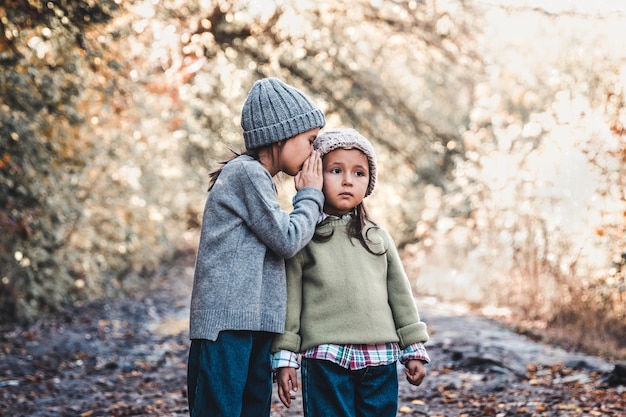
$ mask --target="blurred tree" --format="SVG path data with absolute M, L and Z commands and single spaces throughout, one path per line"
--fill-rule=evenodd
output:
M 91 25 L 108 20 L 117 6 L 113 1 L 96 5 L 81 1 L 69 1 L 44 3 L 7 0 L 0 7 L 0 59 L 3 69 L 0 75 L 0 221 L 3 231 L 0 235 L 0 302 L 0 317 L 6 319 L 35 317 L 44 311 L 56 309 L 72 298 L 73 281 L 71 267 L 65 264 L 59 255 L 65 250 L 73 250 L 68 243 L 83 213 L 83 205 L 88 189 L 78 181 L 89 159 L 95 157 L 90 148 L 94 137 L 82 137 L 79 133 L 84 120 L 76 107 L 84 88 L 84 56 L 88 54 L 81 32 Z
M 200 91 L 200 83 L 211 83 L 213 88 L 200 95 L 198 114 L 211 126 L 221 125 L 224 113 L 204 108 L 207 103 L 223 102 L 222 91 L 230 96 L 233 92 L 228 87 L 234 78 L 242 76 L 236 87 L 249 85 L 256 78 L 276 75 L 306 90 L 313 91 L 327 110 L 330 125 L 355 126 L 379 146 L 383 168 L 382 184 L 391 183 L 400 193 L 386 192 L 383 184 L 377 202 L 391 201 L 394 210 L 379 210 L 376 217 L 402 231 L 398 236 L 400 245 L 413 238 L 413 227 L 420 215 L 423 185 L 428 184 L 444 187 L 453 168 L 453 158 L 463 152 L 459 133 L 465 123 L 472 100 L 474 78 L 481 70 L 480 60 L 474 52 L 475 14 L 462 2 L 454 5 L 452 11 L 436 2 L 401 1 L 393 2 L 354 1 L 349 3 L 325 2 L 233 2 L 215 2 L 212 9 L 191 10 L 198 20 L 190 22 L 188 41 L 183 50 L 187 59 L 202 56 L 208 60 L 204 68 L 214 68 L 211 79 L 196 77 L 192 84 Z M 237 108 L 240 104 L 229 103 L 228 108 Z M 243 95 L 237 95 L 237 103 L 243 102 Z M 227 131 L 232 132 L 234 126 L 226 125 Z
M 113 0 L 104 2 L 68 1 L 41 3 L 8 0 L 0 7 L 3 72 L 0 78 L 2 117 L 1 201 L 0 220 L 7 232 L 0 237 L 2 318 L 32 318 L 82 298 L 100 296 L 138 285 L 138 273 L 154 271 L 161 260 L 194 236 L 183 232 L 197 227 L 202 203 L 198 183 L 206 188 L 206 172 L 215 160 L 228 157 L 229 149 L 241 150 L 239 109 L 254 79 L 276 75 L 312 93 L 327 111 L 330 123 L 356 126 L 380 145 L 387 180 L 412 193 L 399 203 L 397 213 L 381 211 L 395 227 L 407 226 L 402 242 L 409 240 L 419 212 L 411 202 L 420 201 L 420 181 L 440 184 L 453 167 L 452 156 L 458 152 L 455 125 L 462 124 L 472 89 L 468 70 L 479 61 L 471 52 L 471 21 L 455 20 L 435 3 L 356 1 L 344 6 L 335 2 L 236 2 L 134 1 L 123 4 Z M 452 95 L 440 87 L 445 83 L 459 87 Z M 446 105 L 435 111 L 429 110 L 437 100 Z

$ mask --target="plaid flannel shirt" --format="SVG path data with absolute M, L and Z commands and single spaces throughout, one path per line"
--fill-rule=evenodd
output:
M 403 364 L 412 359 L 417 359 L 429 363 L 430 359 L 428 354 L 423 344 L 418 342 L 408 346 L 402 351 L 399 347 L 398 343 L 387 343 L 372 345 L 353 344 L 349 345 L 323 344 L 309 349 L 302 353 L 302 357 L 307 358 L 328 360 L 347 369 L 355 370 L 364 368 L 370 366 L 377 366 L 390 364 L 399 361 Z M 283 350 L 277 352 L 272 355 L 272 369 L 275 370 L 282 367 L 286 367 L 299 368 L 298 354 L 290 351 Z

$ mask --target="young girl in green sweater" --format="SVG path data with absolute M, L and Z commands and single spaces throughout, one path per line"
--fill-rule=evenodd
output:
M 362 200 L 374 190 L 377 168 L 375 153 L 369 141 L 352 128 L 326 131 L 315 140 L 314 146 L 323 158 L 323 174 L 324 212 L 311 242 L 294 257 L 287 261 L 287 315 L 285 333 L 276 337 L 272 345 L 273 361 L 279 397 L 288 408 L 298 388 L 296 369 L 301 367 L 304 415 L 308 417 L 329 416 L 396 417 L 398 403 L 398 378 L 396 364 L 398 360 L 405 366 L 406 379 L 412 384 L 420 385 L 425 375 L 425 364 L 430 360 L 423 345 L 428 339 L 426 325 L 420 320 L 409 283 L 393 240 L 387 232 L 368 219 Z

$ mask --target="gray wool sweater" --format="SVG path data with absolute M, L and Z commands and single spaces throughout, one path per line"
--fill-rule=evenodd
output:
M 293 210 L 290 214 L 282 210 L 277 200 L 275 185 L 270 174 L 259 162 L 248 156 L 242 155 L 228 162 L 224 167 L 208 196 L 205 207 L 195 269 L 190 312 L 190 339 L 216 340 L 219 332 L 223 330 L 244 330 L 282 333 L 284 329 L 286 309 L 286 284 L 285 259 L 293 256 L 309 242 L 313 235 L 323 204 L 323 193 L 314 187 L 304 187 L 297 192 L 293 199 Z

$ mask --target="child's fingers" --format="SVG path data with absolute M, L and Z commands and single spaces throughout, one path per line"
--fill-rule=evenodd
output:
M 314 170 L 316 175 L 321 176 L 322 174 L 322 161 L 319 152 L 315 151 L 314 150 L 312 155 Z
M 293 391 L 297 391 L 298 387 L 297 376 L 295 368 L 281 368 L 277 375 L 278 392 L 279 398 L 284 405 L 289 408 L 291 404 L 291 400 L 295 399 L 295 395 L 290 392 Z
M 301 172 L 305 172 L 309 170 L 310 162 L 311 157 L 309 155 L 304 161 L 301 170 Z
M 299 387 L 298 383 L 297 374 L 295 368 L 290 368 L 289 371 L 289 376 L 292 390 L 295 392 L 297 392 Z
M 303 165 L 303 170 L 309 171 L 313 173 L 316 173 L 320 172 L 321 174 L 321 159 L 318 151 L 312 151 L 308 158 L 305 161 Z
M 291 396 L 288 389 L 285 389 L 279 382 L 278 387 L 278 392 L 279 398 L 281 401 L 285 406 L 285 407 L 289 408 L 291 403 Z
M 304 162 L 300 171 L 295 176 L 295 187 L 297 191 L 306 186 L 315 187 L 322 191 L 323 184 L 322 163 L 318 151 L 312 151 L 311 153 Z
M 289 407 L 291 402 L 291 396 L 289 391 L 290 389 L 289 379 L 287 373 L 281 371 L 277 380 L 279 398 L 283 404 L 287 407 Z
M 419 386 L 422 383 L 426 373 L 419 369 L 411 368 L 405 368 L 404 370 L 406 377 L 407 381 L 413 385 Z
M 316 165 L 314 157 L 316 152 L 314 150 L 306 159 L 303 164 L 302 171 L 309 173 L 310 172 L 315 172 L 316 168 Z

